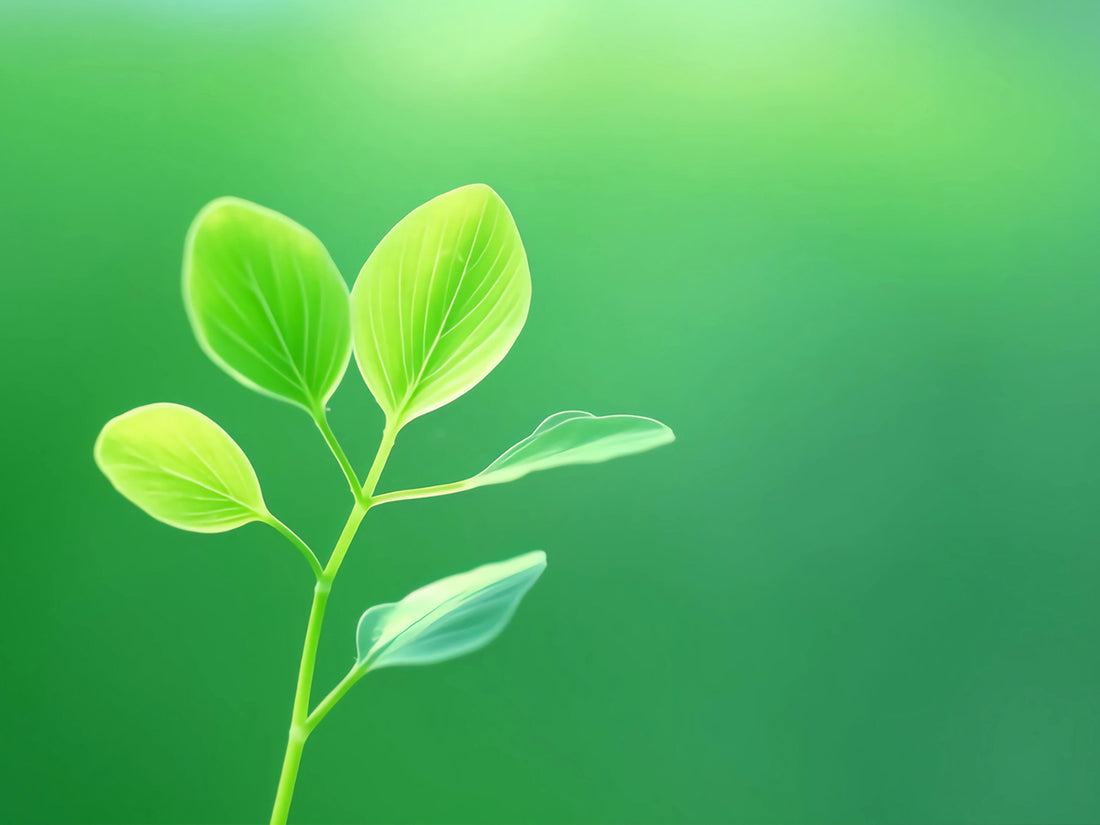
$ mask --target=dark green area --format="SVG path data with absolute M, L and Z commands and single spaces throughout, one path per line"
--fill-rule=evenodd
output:
M 331 600 L 317 677 L 323 693 L 352 663 L 358 614 L 430 580 L 538 547 L 550 564 L 503 637 L 484 651 L 443 666 L 386 670 L 363 680 L 309 741 L 292 817 L 301 823 L 1095 822 L 1100 819 L 1100 553 L 1100 187 L 1100 20 L 1090 3 L 962 11 L 960 4 L 622 3 L 157 4 L 17 3 L 0 12 L 3 418 L 0 429 L 4 598 L 0 600 L 0 820 L 11 822 L 234 822 L 266 819 L 278 774 L 311 585 L 296 551 L 259 525 L 221 536 L 188 535 L 154 522 L 113 492 L 92 463 L 92 442 L 106 419 L 153 400 L 190 404 L 226 427 L 253 460 L 272 510 L 318 547 L 332 546 L 349 505 L 343 477 L 303 412 L 240 388 L 202 355 L 185 321 L 178 280 L 184 231 L 203 202 L 231 193 L 288 213 L 323 239 L 349 283 L 383 232 L 420 202 L 465 182 L 490 182 L 509 203 L 527 245 L 535 290 L 529 324 L 506 361 L 468 396 L 406 428 L 381 489 L 449 481 L 479 469 L 553 411 L 573 408 L 654 415 L 678 431 L 675 446 L 608 465 L 564 469 L 468 494 L 388 507 L 370 515 Z M 382 420 L 353 366 L 332 402 L 332 422 L 362 472 L 378 440 Z

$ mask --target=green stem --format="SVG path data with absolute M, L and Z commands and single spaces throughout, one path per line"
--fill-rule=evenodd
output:
M 400 426 L 391 424 L 388 420 L 383 431 L 381 442 L 363 485 L 363 492 L 366 497 L 371 498 L 394 445 Z
M 317 556 L 303 540 L 280 520 L 269 512 L 263 521 L 284 536 L 302 553 L 314 574 L 315 578 L 320 579 L 323 571 Z
M 466 480 L 381 494 L 372 498 L 372 505 L 376 506 L 392 502 L 447 495 L 471 489 L 475 486 L 470 483 L 473 479 Z
M 373 504 L 372 495 L 394 445 L 397 429 L 388 424 L 383 432 L 382 439 L 362 490 L 365 503 L 358 503 L 357 506 L 363 508 L 364 514 Z M 345 544 L 339 541 L 324 570 L 324 575 L 330 578 L 334 578 L 340 567 L 350 544 L 350 540 Z
M 295 696 L 287 747 L 271 818 L 272 825 L 285 825 L 288 817 L 298 770 L 305 743 L 309 732 L 306 727 L 310 691 L 323 618 L 332 582 L 322 578 L 316 584 L 306 633 Z
M 363 493 L 354 470 L 344 451 L 335 436 L 327 420 L 327 414 L 322 405 L 312 412 L 313 420 L 340 466 L 346 478 L 353 496 L 357 501 L 362 503 L 364 498 Z
M 360 525 L 372 503 L 370 497 L 380 477 L 393 446 L 398 428 L 387 424 L 380 444 L 364 485 L 356 496 L 356 501 L 327 564 L 318 577 L 306 632 L 294 701 L 287 747 L 271 818 L 272 825 L 286 825 L 297 775 L 306 740 L 317 723 L 366 671 L 353 678 L 354 669 L 319 706 L 311 723 L 309 704 L 317 652 L 325 610 L 333 582 Z M 342 454 L 337 445 L 333 450 L 339 459 Z M 350 484 L 354 478 L 354 472 L 348 474 Z M 320 428 L 323 415 L 317 419 Z M 328 429 L 326 421 L 322 434 Z M 333 436 L 330 446 L 336 444 Z
M 286 751 L 276 798 L 270 821 L 272 825 L 285 825 L 288 817 L 297 774 L 301 759 L 307 734 L 301 728 L 292 728 L 290 739 Z
M 307 725 L 310 696 L 318 646 L 326 607 L 335 573 L 330 573 L 326 570 L 320 574 L 315 589 L 303 649 L 295 695 L 287 747 L 271 819 L 272 825 L 285 825 L 288 815 L 303 749 L 311 729 Z M 333 552 L 333 558 L 338 554 L 343 557 L 351 543 L 366 513 L 366 508 L 356 501 Z
M 337 703 L 367 672 L 367 668 L 361 666 L 357 663 L 341 681 L 316 707 L 307 719 L 306 725 L 307 733 L 312 731 Z

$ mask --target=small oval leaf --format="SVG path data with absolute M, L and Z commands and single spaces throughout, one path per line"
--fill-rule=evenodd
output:
M 543 551 L 535 551 L 501 562 L 488 564 L 467 572 L 445 578 L 412 592 L 399 602 L 373 606 L 362 615 L 357 629 L 358 665 L 373 669 L 397 665 L 413 665 L 435 663 L 460 656 L 485 646 L 503 630 L 523 597 L 546 567 L 546 557 Z
M 347 285 L 321 242 L 308 230 L 279 213 L 238 198 L 220 198 L 207 205 L 196 217 L 187 236 L 183 275 L 185 304 L 196 336 L 204 351 L 230 375 L 248 387 L 299 405 L 312 413 L 319 411 L 338 385 L 350 360 L 351 344 Z
M 543 421 L 532 434 L 509 449 L 483 471 L 466 482 L 469 488 L 508 482 L 537 471 L 567 465 L 597 463 L 659 447 L 676 439 L 669 427 L 653 419 L 635 415 L 618 415 L 598 416 L 583 411 L 567 411 L 554 414 Z
M 477 384 L 505 357 L 526 321 L 530 300 L 531 286 L 526 254 L 510 211 L 490 187 L 476 183 L 441 195 L 408 214 L 383 239 L 364 265 L 352 291 L 352 320 L 355 355 L 360 371 L 391 425 L 399 428 L 409 421 L 451 401 Z
M 95 444 L 94 453 L 98 466 L 120 493 L 154 518 L 178 528 L 203 533 L 225 532 L 252 521 L 265 519 L 268 514 L 256 475 L 245 454 L 226 432 L 204 415 L 190 408 L 176 404 L 158 403 L 137 408 L 115 418 L 105 425 Z

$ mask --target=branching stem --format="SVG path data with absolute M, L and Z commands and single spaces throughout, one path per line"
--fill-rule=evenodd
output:
M 367 668 L 356 664 L 348 673 L 318 705 L 308 717 L 306 723 L 307 732 L 311 732 L 346 693 L 350 690 L 353 685 L 367 673 Z
M 339 446 L 322 413 L 315 420 L 342 466 L 355 495 L 355 503 L 327 564 L 318 574 L 306 632 L 293 707 L 287 747 L 271 818 L 272 825 L 286 825 L 297 775 L 306 739 L 323 717 L 365 672 L 366 668 L 354 668 L 320 704 L 311 716 L 309 705 L 317 652 L 325 610 L 333 582 L 361 523 L 373 503 L 371 497 L 394 445 L 398 427 L 387 423 L 378 450 L 363 487 L 359 489 L 354 472 Z

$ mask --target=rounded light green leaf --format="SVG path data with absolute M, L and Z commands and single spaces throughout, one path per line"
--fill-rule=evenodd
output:
M 504 561 L 485 565 L 464 573 L 445 578 L 412 592 L 399 602 L 374 606 L 362 615 L 357 630 L 358 664 L 371 669 L 398 665 L 413 665 L 435 663 L 460 656 L 485 646 L 503 630 L 523 597 L 546 567 L 546 557 L 543 551 L 535 551 Z
M 383 239 L 364 265 L 352 291 L 352 319 L 355 354 L 361 373 L 392 426 L 398 427 L 460 396 L 482 380 L 505 356 L 525 323 L 530 302 L 531 284 L 526 254 L 511 214 L 501 198 L 488 186 L 477 184 L 462 187 L 432 199 L 405 217 Z
M 190 408 L 176 404 L 158 403 L 134 409 L 109 421 L 104 427 L 95 443 L 94 454 L 98 466 L 120 493 L 154 518 L 178 528 L 203 533 L 225 532 L 255 520 L 265 520 L 268 514 L 256 475 L 245 454 L 226 432 L 204 415 Z
M 195 219 L 187 236 L 183 274 L 184 300 L 194 332 L 204 351 L 231 376 L 249 387 L 296 404 L 314 414 L 321 409 L 339 383 L 350 359 L 351 343 L 347 285 L 321 242 L 309 231 L 279 213 L 237 198 L 221 198 L 207 205 Z
M 508 482 L 540 470 L 575 464 L 591 464 L 649 450 L 671 442 L 676 438 L 673 431 L 659 421 L 641 416 L 627 415 L 595 416 L 589 412 L 567 411 L 554 414 L 543 421 L 532 434 L 512 447 L 495 460 L 483 471 L 466 482 L 468 488 Z

